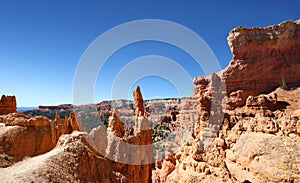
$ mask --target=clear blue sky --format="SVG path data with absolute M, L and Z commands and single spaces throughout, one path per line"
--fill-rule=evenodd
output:
M 18 106 L 54 105 L 64 103 L 72 103 L 72 91 L 73 79 L 79 59 L 91 42 L 106 31 L 120 24 L 139 19 L 160 19 L 172 21 L 183 25 L 194 31 L 205 40 L 216 56 L 222 68 L 227 66 L 231 58 L 231 54 L 226 39 L 230 30 L 241 25 L 247 27 L 258 27 L 276 24 L 286 20 L 295 20 L 299 18 L 300 1 L 296 0 L 278 0 L 260 1 L 256 0 L 246 1 L 237 0 L 223 1 L 219 0 L 205 1 L 181 1 L 169 0 L 138 1 L 125 0 L 115 1 L 89 0 L 85 1 L 81 0 L 0 0 L 0 94 L 16 95 Z M 169 45 L 152 42 L 139 42 L 119 50 L 106 64 L 96 83 L 96 102 L 110 98 L 108 91 L 114 77 L 123 66 L 135 58 L 142 56 L 154 54 L 174 59 L 185 68 L 191 77 L 204 74 L 201 70 L 194 65 L 191 57 L 177 48 Z M 147 77 L 132 85 L 141 85 L 145 98 L 164 97 L 178 97 L 178 94 L 169 82 L 156 77 Z M 99 81 L 106 83 L 107 88 L 98 86 Z

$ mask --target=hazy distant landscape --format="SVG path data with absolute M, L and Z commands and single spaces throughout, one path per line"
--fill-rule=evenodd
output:
M 31 110 L 37 109 L 37 107 L 17 107 L 17 111 L 18 113 L 23 112 L 25 112 Z

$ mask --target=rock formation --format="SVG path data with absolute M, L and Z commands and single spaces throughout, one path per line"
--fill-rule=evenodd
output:
M 153 154 L 152 139 L 150 127 L 145 110 L 144 104 L 141 92 L 139 87 L 137 87 L 133 94 L 136 107 L 136 112 L 135 110 L 136 117 L 135 124 L 133 129 L 133 133 L 125 135 L 119 113 L 117 111 L 113 110 L 109 119 L 108 130 L 107 129 L 108 134 L 107 138 L 108 142 L 105 156 L 114 161 L 113 168 L 123 177 L 126 182 L 151 182 L 152 169 L 153 159 Z M 139 174 L 135 173 L 139 171 Z
M 118 110 L 112 110 L 108 124 L 107 133 L 103 125 L 95 128 L 89 132 L 80 132 L 81 124 L 76 117 L 74 112 L 70 112 L 70 117 L 61 120 L 58 113 L 53 121 L 43 116 L 34 116 L 14 113 L 0 116 L 0 153 L 5 155 L 0 162 L 2 167 L 11 166 L 0 170 L 1 181 L 11 181 L 58 182 L 62 181 L 79 182 L 151 182 L 152 175 L 153 153 L 152 140 L 150 126 L 144 108 L 143 98 L 139 88 L 137 88 L 134 95 L 138 111 L 136 118 L 134 129 L 132 134 L 125 135 L 125 131 Z M 24 166 L 29 166 L 31 167 L 20 172 L 19 165 Z M 12 169 L 19 171 L 18 176 L 14 176 Z M 16 161 L 21 161 L 20 163 L 13 165 Z M 11 163 L 4 164 L 6 161 Z
M 267 93 L 277 88 L 284 79 L 288 87 L 300 86 L 300 34 L 300 22 L 299 20 L 295 22 L 287 21 L 277 25 L 271 26 L 264 28 L 251 28 L 251 29 L 240 27 L 233 29 L 228 36 L 228 42 L 233 55 L 233 57 L 228 67 L 223 72 L 223 76 L 226 81 L 226 88 L 228 95 L 232 98 L 237 98 L 227 107 L 239 107 L 244 105 L 249 95 L 256 96 L 263 93 Z
M 131 101 L 121 100 L 109 103 L 101 103 L 94 106 L 81 106 L 82 110 L 95 107 L 104 111 L 105 115 L 111 113 L 107 121 L 107 131 L 103 125 L 93 129 L 89 132 L 76 131 L 83 128 L 73 113 L 62 121 L 58 113 L 53 121 L 41 116 L 33 116 L 13 113 L 0 116 L 0 165 L 8 168 L 0 168 L 1 181 L 6 182 L 112 182 L 167 182 L 178 183 L 187 182 L 191 183 L 206 182 L 300 182 L 300 166 L 299 162 L 300 140 L 300 103 L 299 70 L 300 64 L 299 21 L 295 22 L 288 21 L 276 26 L 272 26 L 265 28 L 253 28 L 249 29 L 238 27 L 231 32 L 228 38 L 229 44 L 234 56 L 229 66 L 223 71 L 206 76 L 199 76 L 194 79 L 195 88 L 193 96 L 179 100 L 167 100 L 179 107 L 168 112 L 170 119 L 175 115 L 176 120 L 163 121 L 153 132 L 157 133 L 166 132 L 163 127 L 177 135 L 174 139 L 166 139 L 163 150 L 157 152 L 157 161 L 154 166 L 152 140 L 149 119 L 149 113 L 159 110 L 149 108 L 154 107 L 168 109 L 171 105 L 158 102 L 144 101 L 139 87 L 133 92 L 135 109 Z M 127 126 L 122 123 L 120 109 L 122 114 L 134 113 L 132 126 Z M 292 90 L 277 88 L 283 80 Z M 64 110 L 69 107 L 60 106 L 60 110 Z M 47 107 L 40 110 L 48 110 Z
M 107 143 L 100 144 L 106 140 L 105 131 L 102 127 L 96 128 L 91 133 L 75 131 L 71 134 L 65 134 L 60 137 L 56 147 L 52 150 L 39 156 L 29 157 L 18 163 L 6 168 L 0 168 L 0 172 L 1 182 L 78 182 L 93 182 L 97 183 L 124 182 L 151 182 L 151 169 L 145 169 L 146 166 L 124 164 L 115 162 L 102 155 L 101 150 L 106 147 Z
M 234 147 L 226 152 L 226 162 L 228 169 L 233 177 L 234 177 L 240 182 L 248 180 L 248 182 L 297 182 L 300 180 L 299 171 L 299 158 L 300 142 L 300 138 L 286 138 L 278 136 L 268 134 L 258 133 L 248 133 L 240 136 Z
M 121 119 L 120 114 L 118 111 L 114 110 L 111 111 L 111 116 L 109 118 L 108 128 L 107 129 L 108 133 L 112 133 L 114 135 L 118 137 L 120 137 L 124 136 L 125 131 L 123 126 L 122 123 Z
M 270 96 L 264 95 L 260 95 L 255 97 L 253 96 L 249 96 L 246 101 L 246 107 L 257 110 L 263 109 L 261 110 L 275 110 L 277 105 L 277 94 L 275 93 L 272 94 L 274 95 L 268 95 Z
M 140 89 L 140 88 L 138 85 L 137 88 L 136 88 L 133 93 L 134 99 L 134 103 L 136 107 L 135 113 L 136 117 L 143 116 L 147 115 L 145 114 L 145 110 L 144 103 Z
M 15 113 L 16 111 L 17 106 L 16 101 L 16 97 L 14 96 L 8 96 L 2 95 L 0 102 L 0 115 L 12 113 Z
M 198 120 L 195 124 L 194 137 L 198 139 L 212 141 L 217 135 L 218 131 L 221 126 L 223 117 L 222 107 L 223 100 L 225 96 L 222 92 L 224 89 L 224 83 L 221 79 L 217 74 L 213 73 L 210 77 L 197 77 L 194 81 L 198 88 L 196 95 L 198 95 L 199 99 L 199 116 Z
M 256 28 L 248 29 L 239 27 L 230 32 L 228 39 L 230 47 L 233 53 L 233 58 L 229 66 L 219 73 L 208 76 L 199 76 L 194 79 L 195 88 L 193 96 L 186 98 L 180 107 L 180 125 L 185 129 L 192 132 L 192 138 L 186 138 L 186 142 L 171 155 L 176 159 L 171 163 L 167 156 L 157 164 L 156 170 L 153 171 L 153 182 L 199 182 L 300 182 L 299 172 L 300 168 L 298 161 L 300 145 L 300 122 L 299 113 L 300 100 L 298 100 L 300 92 L 299 88 L 289 91 L 281 89 L 274 90 L 280 86 L 280 82 L 284 81 L 291 88 L 300 86 L 300 22 L 286 21 L 277 26 L 272 26 L 265 28 Z M 182 138 L 185 134 L 177 134 Z
M 69 117 L 65 117 L 65 120 L 61 119 L 59 113 L 56 113 L 56 116 L 54 121 L 50 122 L 51 132 L 51 136 L 53 144 L 56 144 L 60 136 L 64 134 L 69 134 L 73 132 L 74 131 L 80 131 L 81 123 L 75 116 L 74 112 L 71 112 Z
M 58 140 L 61 135 L 71 133 L 76 130 L 79 130 L 78 122 L 75 117 L 74 113 L 69 117 L 62 121 L 57 113 L 56 119 L 52 121 L 45 117 L 41 116 L 35 116 L 13 113 L 9 114 L 0 116 L 0 123 L 2 123 L 6 126 L 1 126 L 0 135 L 0 146 L 2 147 L 0 150 L 0 154 L 5 154 L 13 158 L 13 161 L 16 162 L 21 160 L 25 157 L 29 157 L 38 155 L 49 151 L 55 147 Z
M 296 182 L 300 181 L 299 171 L 300 165 L 296 162 L 299 157 L 300 141 L 300 120 L 295 115 L 291 116 L 286 114 L 284 109 L 278 107 L 288 93 L 294 93 L 296 96 L 300 94 L 300 90 L 283 92 L 279 89 L 267 95 L 251 96 L 248 99 L 247 105 L 233 111 L 227 111 L 224 115 L 222 125 L 216 134 L 218 136 L 207 141 L 207 136 L 198 135 L 193 138 L 188 139 L 185 144 L 175 151 L 173 155 L 175 163 L 171 163 L 168 157 L 162 160 L 161 166 L 157 166 L 152 179 L 158 182 L 243 182 Z M 291 99 L 286 99 L 287 102 L 294 100 L 295 104 L 291 103 L 291 107 L 296 108 L 300 105 L 300 101 Z M 199 134 L 203 133 L 204 128 L 199 128 Z M 268 110 L 271 113 L 263 113 Z
M 71 134 L 66 134 L 61 136 L 55 148 L 48 152 L 39 156 L 29 157 L 18 163 L 6 168 L 0 168 L 0 172 L 1 182 L 77 182 L 75 183 L 84 182 L 103 182 L 108 183 L 112 180 L 119 180 L 121 183 L 122 177 L 118 176 L 117 172 L 114 172 L 112 168 L 112 163 L 99 154 L 90 144 L 92 136 L 86 132 L 75 131 Z M 89 143 L 85 140 L 89 138 Z

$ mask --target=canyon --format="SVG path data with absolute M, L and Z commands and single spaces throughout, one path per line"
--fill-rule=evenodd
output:
M 16 113 L 16 96 L 2 96 L 0 104 L 0 177 L 2 182 L 151 182 L 155 183 L 166 182 L 170 183 L 201 182 L 300 182 L 300 34 L 300 20 L 284 22 L 263 28 L 251 28 L 237 27 L 230 32 L 227 40 L 233 55 L 228 67 L 221 71 L 207 76 L 199 76 L 194 78 L 195 89 L 193 95 L 187 98 L 175 99 L 143 100 L 141 88 L 137 87 L 133 93 L 134 101 L 124 100 L 106 101 L 91 105 L 74 106 L 70 104 L 55 106 L 41 106 L 36 110 L 27 111 L 23 113 Z

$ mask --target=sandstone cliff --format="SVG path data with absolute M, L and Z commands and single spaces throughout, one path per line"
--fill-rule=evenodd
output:
M 191 138 L 187 138 L 180 148 L 156 164 L 156 168 L 153 172 L 153 182 L 247 182 L 300 182 L 299 172 L 300 126 L 299 110 L 300 102 L 299 98 L 300 74 L 300 22 L 287 21 L 275 26 L 270 26 L 266 28 L 254 28 L 250 29 L 239 27 L 230 32 L 228 41 L 233 54 L 233 58 L 229 66 L 219 73 L 208 76 L 199 76 L 194 79 L 195 89 L 194 94 L 183 101 L 180 107 L 180 126 L 191 132 Z M 278 88 L 283 79 L 292 90 L 288 91 Z M 178 136 L 182 137 L 189 136 L 187 132 L 179 132 Z
M 226 83 L 226 88 L 229 99 L 228 103 L 230 108 L 239 107 L 245 104 L 247 96 L 251 95 L 255 96 L 263 93 L 267 93 L 278 87 L 283 80 L 286 82 L 289 87 L 300 86 L 300 22 L 299 20 L 295 22 L 287 21 L 277 25 L 271 26 L 264 28 L 251 28 L 251 29 L 240 27 L 233 29 L 228 36 L 228 42 L 233 55 L 233 57 L 228 67 L 223 70 L 223 76 Z
M 194 133 L 193 138 L 188 138 L 184 144 L 172 154 L 170 154 L 161 161 L 156 164 L 156 168 L 153 172 L 153 182 L 176 182 L 180 183 L 185 182 L 270 182 L 299 182 L 300 178 L 299 173 L 300 167 L 298 162 L 299 158 L 300 142 L 300 119 L 298 115 L 300 100 L 296 97 L 300 95 L 300 88 L 289 91 L 280 88 L 268 94 L 263 94 L 256 96 L 249 96 L 245 106 L 232 110 L 226 110 L 221 119 L 221 123 L 214 123 L 207 118 L 215 114 L 215 111 L 209 111 L 209 115 L 207 109 L 213 105 L 207 103 L 212 96 L 200 95 L 198 102 L 192 104 L 199 106 L 200 111 L 189 114 L 198 115 L 198 120 L 195 120 L 194 128 L 189 129 Z

